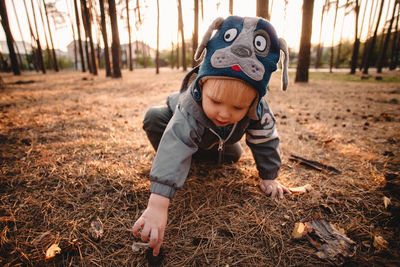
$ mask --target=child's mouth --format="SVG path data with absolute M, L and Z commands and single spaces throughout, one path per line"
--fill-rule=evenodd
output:
M 225 126 L 229 124 L 229 122 L 227 121 L 222 121 L 216 120 L 216 125 L 219 126 Z

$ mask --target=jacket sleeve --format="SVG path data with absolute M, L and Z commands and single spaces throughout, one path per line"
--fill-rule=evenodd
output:
M 159 194 L 172 199 L 177 189 L 181 187 L 184 183 L 188 174 L 190 167 L 192 155 L 196 152 L 198 148 L 195 140 L 199 137 L 189 119 L 180 110 L 178 105 L 173 116 L 168 124 L 162 137 L 150 172 L 150 178 L 151 184 L 150 191 L 153 193 Z
M 256 121 L 252 121 L 246 132 L 246 142 L 252 152 L 260 177 L 264 180 L 271 180 L 276 178 L 281 165 L 281 160 L 278 148 L 279 143 L 279 139 L 275 124 L 275 119 L 264 98 L 260 103 L 261 111 L 261 119 Z

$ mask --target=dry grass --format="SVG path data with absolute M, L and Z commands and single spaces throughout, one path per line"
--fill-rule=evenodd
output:
M 294 194 L 279 202 L 270 200 L 259 190 L 257 172 L 248 148 L 237 165 L 212 166 L 201 163 L 193 164 L 188 180 L 170 205 L 168 225 L 164 243 L 164 266 L 212 265 L 217 266 L 300 266 L 331 265 L 331 262 L 319 259 L 315 254 L 316 250 L 306 241 L 290 239 L 295 222 L 303 222 L 322 217 L 344 229 L 349 237 L 357 243 L 357 253 L 346 265 L 353 266 L 398 266 L 400 262 L 399 197 L 400 113 L 400 85 L 396 83 L 312 81 L 307 84 L 291 84 L 287 93 L 279 91 L 279 75 L 275 74 L 271 81 L 271 89 L 267 97 L 276 117 L 281 138 L 281 152 L 283 163 L 279 180 L 289 186 L 313 185 L 314 190 L 305 194 Z M 129 230 L 147 204 L 149 182 L 147 177 L 150 170 L 154 153 L 141 127 L 143 116 L 148 107 L 163 103 L 168 94 L 179 89 L 184 72 L 165 69 L 157 76 L 149 69 L 123 73 L 123 79 L 104 78 L 104 72 L 97 77 L 73 72 L 51 73 L 45 76 L 32 73 L 18 77 L 2 75 L 8 87 L 0 92 L 0 265 L 9 266 L 27 265 L 88 266 L 139 266 L 147 264 L 145 251 L 133 252 L 131 246 L 135 239 Z M 289 161 L 290 153 L 331 165 L 340 170 L 341 174 L 315 171 Z M 97 216 L 104 224 L 104 235 L 98 243 L 89 238 L 90 222 Z M 46 249 L 55 242 L 60 244 L 63 253 L 52 259 L 45 260 Z M 373 246 L 374 236 L 381 236 L 389 242 L 388 248 L 379 251 Z M 385 210 L 383 196 L 391 197 L 392 204 Z M 35 82 L 26 84 L 11 84 L 19 80 Z M 386 186 L 385 175 L 391 179 Z

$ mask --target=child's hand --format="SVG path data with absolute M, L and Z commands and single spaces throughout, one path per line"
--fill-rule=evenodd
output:
M 158 255 L 163 241 L 165 228 L 166 227 L 168 212 L 169 199 L 163 196 L 156 194 L 151 194 L 149 200 L 148 205 L 146 209 L 138 220 L 137 220 L 132 229 L 133 235 L 136 236 L 141 228 L 141 240 L 145 242 L 149 240 L 150 236 L 150 241 L 149 246 L 153 248 L 153 255 L 156 256 Z
M 276 197 L 278 193 L 279 198 L 282 199 L 284 198 L 284 193 L 292 194 L 291 193 L 291 191 L 284 186 L 279 183 L 278 181 L 274 180 L 262 180 L 261 184 L 260 182 L 260 187 L 262 191 L 266 194 L 271 196 L 271 198 L 275 198 L 275 195 Z

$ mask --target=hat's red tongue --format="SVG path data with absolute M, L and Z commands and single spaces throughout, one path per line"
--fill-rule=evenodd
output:
M 237 65 L 235 65 L 231 67 L 234 71 L 241 71 L 241 68 Z

